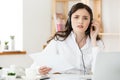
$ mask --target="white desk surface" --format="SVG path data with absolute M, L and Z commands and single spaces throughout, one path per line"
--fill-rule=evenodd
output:
M 48 80 L 81 80 L 92 79 L 92 75 L 87 75 L 73 74 L 49 74 L 48 77 L 49 75 L 50 79 L 45 79 Z M 13 79 L 16 80 L 28 80 L 25 76 L 23 77 L 21 78 L 23 79 Z M 33 79 L 36 80 L 40 80 L 40 76 L 36 76 L 36 79 Z M 5 80 L 7 79 L 3 79 L 1 80 Z M 32 79 L 28 79 L 30 80 L 34 80 Z M 9 80 L 11 80 L 10 78 Z
M 87 75 L 73 74 L 49 74 L 48 77 L 49 75 L 50 79 L 45 79 L 48 80 L 81 80 L 92 79 L 92 75 Z M 36 79 L 34 80 L 40 80 L 40 76 L 36 76 Z M 25 79 L 25 77 L 22 79 L 15 79 L 18 80 L 27 80 L 29 79 Z
M 82 79 L 80 80 L 85 79 L 91 79 L 92 77 L 92 75 L 86 75 L 74 74 L 55 74 L 51 76 L 51 80 L 79 80 Z

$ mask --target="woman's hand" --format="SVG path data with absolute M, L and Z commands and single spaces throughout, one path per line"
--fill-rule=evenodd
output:
M 41 75 L 45 75 L 49 73 L 51 70 L 51 68 L 49 67 L 43 66 L 39 68 L 39 72 Z
M 93 19 L 90 31 L 91 41 L 92 39 L 93 46 L 96 46 L 96 39 L 98 34 L 100 30 L 100 23 L 98 21 L 94 20 Z

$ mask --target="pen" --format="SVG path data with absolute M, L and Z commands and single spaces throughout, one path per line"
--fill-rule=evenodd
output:
M 47 76 L 45 77 L 39 79 L 41 80 L 46 80 L 51 78 Z

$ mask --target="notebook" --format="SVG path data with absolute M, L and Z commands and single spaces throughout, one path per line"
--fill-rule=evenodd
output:
M 120 52 L 101 52 L 103 53 L 99 53 L 97 56 L 95 66 L 95 70 L 93 75 L 92 80 L 120 80 Z

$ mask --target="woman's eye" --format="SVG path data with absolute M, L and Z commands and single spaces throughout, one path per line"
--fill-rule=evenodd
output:
M 77 19 L 80 17 L 76 16 L 73 18 Z
M 79 17 L 79 15 L 75 15 L 74 18 L 74 19 L 78 19 Z
M 85 20 L 88 20 L 88 18 L 86 17 L 82 18 Z

